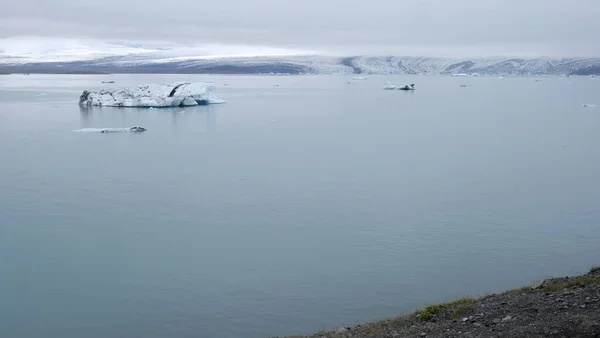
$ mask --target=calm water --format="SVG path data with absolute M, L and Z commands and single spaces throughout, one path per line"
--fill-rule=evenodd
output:
M 600 82 L 585 78 L 551 79 L 539 83 L 530 78 L 373 77 L 350 85 L 345 77 L 157 76 L 12 76 L 0 76 L 0 336 L 9 338 L 202 337 L 258 337 L 303 333 L 366 321 L 413 310 L 429 303 L 508 289 L 549 276 L 583 272 L 600 261 L 600 108 L 582 108 L 583 103 L 599 104 Z M 76 105 L 82 89 L 178 81 L 215 81 L 225 105 L 155 110 L 102 108 L 83 111 Z M 126 127 L 136 125 L 148 128 L 146 133 L 75 133 L 75 128 Z M 387 79 L 399 84 L 417 82 L 416 92 L 386 91 L 381 89 Z M 114 79 L 114 86 L 100 83 Z

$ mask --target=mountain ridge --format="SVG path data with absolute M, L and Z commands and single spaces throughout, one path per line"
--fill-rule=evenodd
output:
M 0 56 L 0 73 L 60 73 L 64 74 L 83 73 L 89 74 L 104 73 L 158 73 L 191 74 L 338 74 L 389 75 L 426 75 L 543 76 L 600 75 L 600 58 L 558 58 L 540 57 L 536 58 L 500 57 L 453 58 L 410 56 L 352 56 L 340 57 L 315 55 L 287 56 L 217 57 L 213 58 L 204 56 L 166 57 L 153 57 L 149 55 L 108 56 L 90 60 L 66 61 L 30 62 L 13 57 Z

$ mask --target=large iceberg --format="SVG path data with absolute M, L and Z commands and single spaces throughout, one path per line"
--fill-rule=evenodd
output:
M 195 83 L 153 84 L 127 88 L 103 89 L 99 91 L 89 91 L 85 90 L 80 97 L 80 105 L 87 106 L 130 107 L 174 107 L 193 106 L 201 104 L 212 104 L 225 102 L 216 96 L 216 88 L 214 84 L 198 82 Z

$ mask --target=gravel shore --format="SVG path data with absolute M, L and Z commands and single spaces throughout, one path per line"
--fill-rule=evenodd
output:
M 355 338 L 452 337 L 556 337 L 575 338 L 600 337 L 600 268 L 592 268 L 588 274 L 578 276 L 550 279 L 519 289 L 487 296 L 477 299 L 465 298 L 449 303 L 434 305 L 413 314 L 352 327 L 341 328 L 335 331 L 319 333 L 307 336 L 297 336 L 288 338 Z

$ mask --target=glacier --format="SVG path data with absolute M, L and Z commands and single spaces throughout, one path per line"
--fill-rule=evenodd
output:
M 213 104 L 226 102 L 216 96 L 216 88 L 214 84 L 201 82 L 193 83 L 181 82 L 170 84 L 150 84 L 127 88 L 103 89 L 99 91 L 85 91 L 81 94 L 79 104 L 83 106 L 129 107 L 152 107 L 156 108 L 161 107 L 174 107 L 195 106 L 201 104 Z

